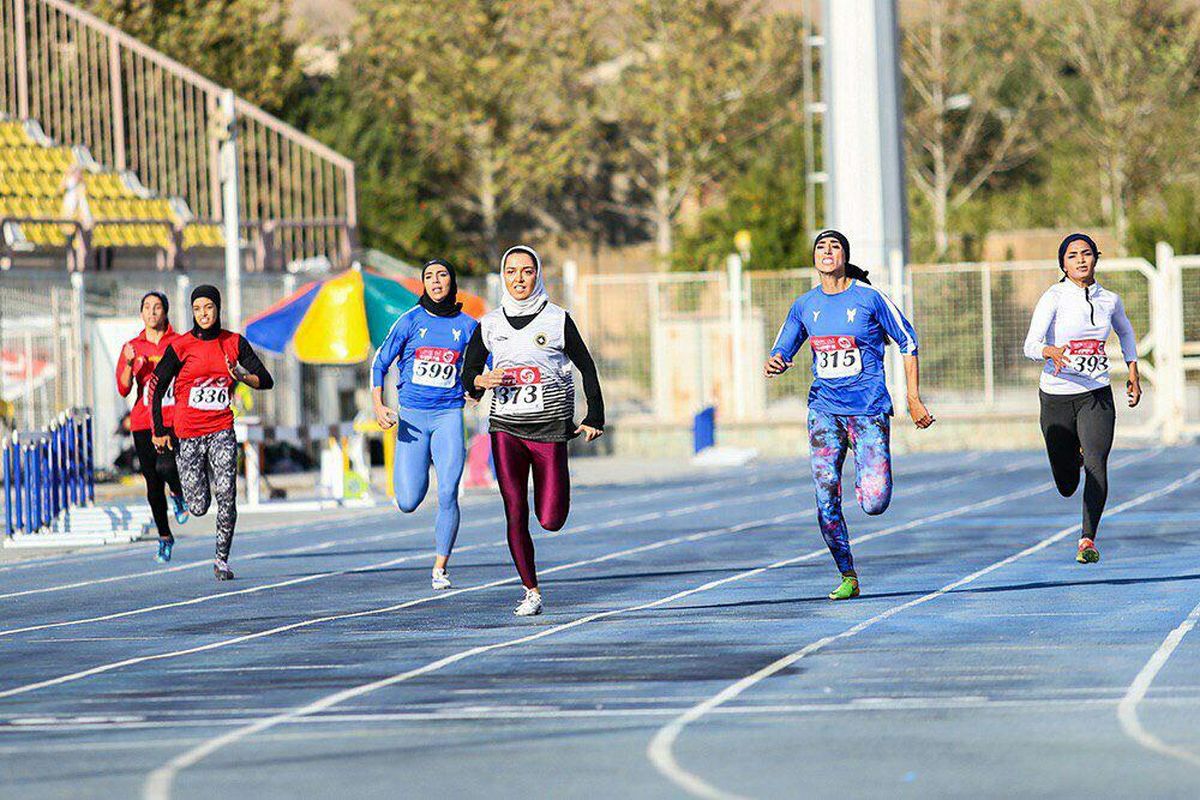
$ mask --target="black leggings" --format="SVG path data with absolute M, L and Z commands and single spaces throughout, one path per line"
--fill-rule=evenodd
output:
M 164 488 L 169 485 L 173 495 L 182 495 L 182 489 L 174 458 L 174 452 L 177 447 L 176 441 L 172 435 L 173 449 L 161 454 L 157 452 L 152 442 L 152 430 L 133 431 L 133 436 L 141 473 L 145 480 L 148 500 L 160 538 L 172 537 Z
M 1054 479 L 1059 492 L 1065 497 L 1073 495 L 1079 485 L 1081 464 L 1085 475 L 1083 502 L 1082 537 L 1095 539 L 1107 497 L 1107 462 L 1113 441 L 1115 422 L 1115 408 L 1111 387 L 1103 387 L 1091 391 L 1068 395 L 1051 395 L 1039 391 L 1041 409 L 1040 420 Z

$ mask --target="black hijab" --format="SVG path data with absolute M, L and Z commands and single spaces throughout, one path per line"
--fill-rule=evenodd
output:
M 867 271 L 850 262 L 850 246 L 847 238 L 840 231 L 828 229 L 818 234 L 814 240 L 813 245 L 814 254 L 817 245 L 824 239 L 832 238 L 839 242 L 845 255 L 845 272 L 847 277 L 861 282 L 870 285 Z
M 193 314 L 193 325 L 191 333 L 199 340 L 213 340 L 217 338 L 221 329 L 221 321 L 220 317 L 221 301 L 219 290 L 214 286 L 205 284 L 196 287 L 191 294 L 191 302 L 193 303 L 200 298 L 210 299 L 216 305 L 216 319 L 213 325 L 206 329 L 200 327 Z
M 435 258 L 425 263 L 421 271 L 422 286 L 424 287 L 424 281 L 427 270 L 433 266 L 442 266 L 447 270 L 450 276 L 450 289 L 441 301 L 434 301 L 424 289 L 419 299 L 419 304 L 433 315 L 443 317 L 452 317 L 461 311 L 462 304 L 457 301 L 458 290 L 456 276 L 456 271 L 452 264 L 442 259 Z
M 1063 239 L 1058 248 L 1058 263 L 1063 275 L 1059 282 L 1066 282 L 1065 256 L 1068 246 L 1075 241 L 1083 241 L 1090 247 L 1097 261 L 1101 255 L 1093 239 L 1085 233 L 1077 232 L 1069 235 Z M 1084 287 L 1085 299 L 1089 306 L 1091 323 L 1095 325 L 1094 314 L 1094 308 L 1088 291 L 1088 287 Z

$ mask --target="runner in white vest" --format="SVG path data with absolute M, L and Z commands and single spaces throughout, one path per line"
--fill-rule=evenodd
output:
M 604 406 L 595 365 L 573 321 L 564 309 L 550 302 L 543 283 L 541 260 L 532 248 L 521 246 L 510 248 L 501 259 L 501 274 L 504 290 L 501 307 L 485 314 L 468 344 L 464 358 L 462 382 L 471 396 L 480 400 L 485 390 L 492 390 L 489 419 L 491 443 L 498 481 L 505 508 L 509 548 L 527 593 L 514 612 L 522 617 L 542 613 L 542 598 L 537 582 L 533 543 L 529 529 L 528 486 L 532 472 L 535 510 L 541 527 L 552 532 L 562 528 L 569 512 L 569 481 L 567 441 L 582 433 L 589 443 L 603 434 Z M 574 423 L 574 389 L 572 365 L 580 371 L 588 413 L 581 424 Z M 492 368 L 485 367 L 490 355 Z

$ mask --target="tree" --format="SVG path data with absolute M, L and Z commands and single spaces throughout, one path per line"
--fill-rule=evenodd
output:
M 88 10 L 122 30 L 221 85 L 232 89 L 239 95 L 273 113 L 283 112 L 304 79 L 295 58 L 296 44 L 286 28 L 288 4 L 279 0 L 90 0 L 84 4 Z
M 614 207 L 627 216 L 650 223 L 659 257 L 668 258 L 673 248 L 673 231 L 682 202 L 699 187 L 727 175 L 732 152 L 749 149 L 786 112 L 787 101 L 797 93 L 799 71 L 798 25 L 793 17 L 766 17 L 752 0 L 621 0 L 618 21 L 620 45 L 618 55 L 589 77 L 601 88 L 602 118 L 616 129 L 616 158 L 629 187 L 619 187 Z
M 360 5 L 352 50 L 341 66 L 353 77 L 358 101 L 379 115 L 380 123 L 411 139 L 413 149 L 446 176 L 440 193 L 449 206 L 478 226 L 489 262 L 499 257 L 500 226 L 505 219 L 525 214 L 553 225 L 555 216 L 541 203 L 551 188 L 561 185 L 575 172 L 587 152 L 592 130 L 586 110 L 588 91 L 579 81 L 599 50 L 593 33 L 600 17 L 597 7 L 582 0 L 442 0 L 436 3 L 395 3 L 388 0 L 368 0 Z
M 1128 244 L 1130 207 L 1145 189 L 1158 186 L 1176 163 L 1169 150 L 1178 142 L 1190 140 L 1193 115 L 1183 110 L 1194 108 L 1193 94 L 1200 65 L 1200 13 L 1195 8 L 1167 0 L 1065 0 L 1046 10 L 1046 27 L 1050 30 L 1063 66 L 1056 74 L 1055 90 L 1063 102 L 1074 108 L 1073 127 L 1092 148 L 1099 168 L 1102 210 L 1123 247 Z
M 949 249 L 949 213 L 961 207 L 999 174 L 1026 164 L 1042 147 L 1053 120 L 1052 91 L 1043 79 L 1038 60 L 1045 34 L 1024 14 L 1018 0 L 932 0 L 923 17 L 908 24 L 903 31 L 901 64 L 906 83 L 905 144 L 910 176 L 929 206 L 935 257 L 944 259 Z

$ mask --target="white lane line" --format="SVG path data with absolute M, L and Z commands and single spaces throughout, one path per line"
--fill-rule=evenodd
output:
M 243 589 L 216 593 L 183 600 L 157 604 L 120 612 L 0 630 L 0 637 L 51 629 L 108 621 L 156 612 L 167 609 L 191 606 L 235 596 L 248 595 L 312 582 L 328 578 L 362 573 L 384 569 L 403 563 L 431 559 L 434 554 L 430 551 L 398 557 L 357 567 L 312 574 Z M 578 526 L 541 537 L 550 538 L 575 535 L 622 526 L 748 503 L 766 502 L 797 494 L 802 490 L 798 488 L 790 488 L 761 495 L 746 495 L 733 499 L 721 498 L 689 506 L 650 512 L 640 515 Z M 483 549 L 507 546 L 507 539 L 460 547 L 454 551 L 458 555 Z
M 744 797 L 717 787 L 680 765 L 673 754 L 674 744 L 687 726 L 766 679 L 829 645 L 852 637 L 904 611 L 933 600 L 1041 550 L 1080 530 L 1080 525 L 1074 525 L 1057 532 L 1020 551 L 915 599 L 893 606 L 837 634 L 824 637 L 740 679 L 689 710 L 658 730 L 647 746 L 647 757 L 660 773 L 688 793 L 703 798 L 726 800 Z M 1163 487 L 1143 494 L 1114 507 L 1105 515 L 1109 518 L 1173 492 L 1200 479 L 1200 470 L 1195 470 Z
M 318 552 L 346 545 L 371 543 L 410 537 L 429 532 L 432 519 L 383 533 L 343 539 L 329 539 L 318 543 L 247 554 L 237 557 L 239 561 Z M 85 580 L 0 594 L 0 600 L 99 585 L 137 578 L 163 575 L 184 570 L 210 566 L 213 560 L 208 558 L 167 567 L 161 567 L 125 574 Z M 764 482 L 769 479 L 768 475 L 759 474 L 748 478 L 737 478 L 679 487 L 659 489 L 632 495 L 623 505 L 639 504 L 652 501 L 667 494 L 689 494 L 702 490 L 712 491 L 736 486 L 745 487 Z M 504 522 L 503 514 L 473 520 L 462 525 L 463 530 L 494 526 Z M 573 512 L 612 507 L 612 499 L 572 506 Z M 314 533 L 342 529 L 346 525 L 335 522 L 321 525 L 317 530 L 299 530 L 293 526 L 289 532 Z M 248 534 L 257 538 L 260 534 Z M 343 523 L 352 518 L 338 521 Z
M 1132 682 L 1117 708 L 1117 716 L 1124 733 L 1146 749 L 1187 762 L 1195 766 L 1200 766 L 1200 755 L 1181 747 L 1167 744 L 1142 726 L 1138 713 L 1138 707 L 1158 674 L 1184 638 L 1200 621 L 1200 604 L 1198 604 L 1176 628 L 1171 631 Z
M 176 774 L 194 765 L 221 748 L 281 724 L 317 713 L 344 702 L 405 681 L 437 671 L 471 657 L 531 642 L 596 621 L 620 615 L 654 608 L 774 569 L 819 557 L 827 553 L 826 547 L 799 556 L 741 572 L 648 602 L 591 614 L 524 636 L 496 643 L 474 647 L 384 679 L 343 690 L 289 711 L 261 719 L 252 724 L 210 739 L 173 759 L 149 774 L 143 788 L 144 800 L 168 800 Z M 1049 483 L 1039 484 L 994 498 L 897 525 L 851 540 L 855 544 L 910 529 L 920 525 L 986 508 L 1010 499 L 1034 494 L 1051 488 Z M 695 534 L 685 540 L 697 541 L 701 538 L 779 524 L 798 515 L 790 514 L 775 517 L 757 525 L 746 524 L 703 534 Z M 1149 457 L 1153 452 L 1134 457 L 1130 461 Z

